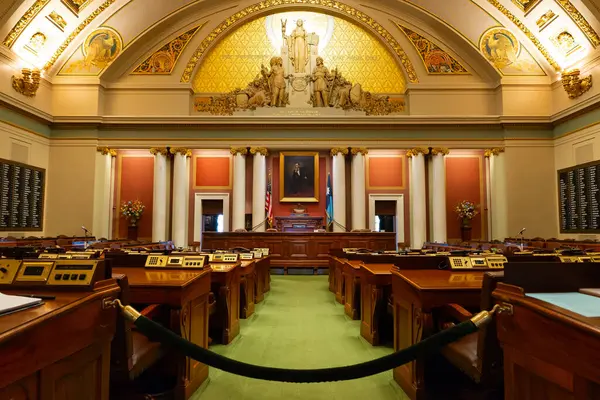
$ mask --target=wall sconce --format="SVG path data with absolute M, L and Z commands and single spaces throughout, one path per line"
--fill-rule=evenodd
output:
M 573 99 L 578 97 L 589 90 L 592 86 L 592 76 L 590 75 L 584 78 L 580 78 L 580 71 L 577 69 L 572 69 L 574 70 L 564 71 L 561 78 L 563 87 L 567 93 L 569 98 Z
M 40 84 L 41 78 L 41 74 L 40 70 L 36 69 L 31 70 L 27 68 L 23 68 L 21 77 L 12 76 L 12 85 L 15 91 L 25 96 L 30 97 L 34 97 L 36 94 Z

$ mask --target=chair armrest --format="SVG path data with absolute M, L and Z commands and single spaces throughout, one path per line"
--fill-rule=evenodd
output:
M 461 306 L 457 304 L 447 304 L 442 306 L 440 312 L 444 317 L 449 317 L 458 321 L 463 322 L 471 318 L 473 314 Z

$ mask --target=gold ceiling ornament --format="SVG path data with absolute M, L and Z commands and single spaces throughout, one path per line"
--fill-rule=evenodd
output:
M 558 17 L 552 10 L 548 10 L 547 12 L 540 16 L 540 18 L 536 21 L 536 25 L 537 25 L 540 31 L 540 32 Z
M 53 11 L 45 17 L 59 29 L 59 30 L 64 32 L 64 30 L 67 25 L 67 23 L 64 18 L 55 11 Z
M 353 20 L 357 20 L 367 25 L 381 36 L 399 58 L 411 83 L 418 83 L 418 78 L 416 72 L 412 63 L 400 45 L 387 30 L 372 18 L 355 8 L 337 1 L 327 0 L 265 0 L 247 7 L 231 16 L 220 24 L 203 40 L 190 59 L 182 75 L 181 80 L 182 83 L 190 83 L 193 72 L 198 62 L 205 52 L 220 35 L 228 30 L 240 20 L 257 12 L 261 12 L 272 7 L 288 5 L 302 5 L 319 6 L 339 12 L 345 15 Z
M 592 75 L 589 75 L 583 78 L 580 78 L 580 70 L 576 69 L 571 70 L 562 72 L 561 80 L 564 88 L 567 93 L 569 98 L 574 99 L 580 96 L 584 93 L 588 91 L 592 86 Z
M 187 148 L 181 147 L 173 147 L 175 148 L 170 148 L 170 153 L 174 155 L 179 154 L 185 157 L 191 157 L 192 155 L 192 150 Z
M 84 20 L 78 26 L 65 40 L 55 52 L 50 59 L 44 66 L 44 70 L 47 70 L 51 68 L 57 60 L 67 48 L 72 41 L 99 15 L 117 0 L 106 0 Z
M 230 150 L 230 154 L 234 155 L 235 156 L 239 154 L 241 155 L 245 155 L 248 154 L 248 150 L 247 147 L 231 147 Z
M 507 9 L 497 0 L 486 0 L 496 8 L 512 22 L 527 36 L 540 52 L 544 56 L 548 62 L 556 71 L 560 71 L 562 69 L 559 65 L 549 53 L 545 47 L 541 43 L 538 39 L 518 18 Z
M 429 75 L 430 74 L 438 74 L 442 75 L 451 74 L 471 74 L 457 60 L 432 42 L 419 34 L 405 27 L 394 21 L 392 21 L 400 31 L 404 33 L 409 40 L 413 45 L 418 53 Z
M 330 150 L 330 154 L 333 158 L 334 157 L 340 154 L 344 156 L 348 155 L 349 151 L 347 147 L 335 147 Z
M 364 147 L 360 147 L 358 148 L 351 148 L 351 154 L 354 155 L 361 154 L 365 157 L 368 153 L 368 149 Z
M 163 156 L 168 156 L 168 151 L 166 147 L 154 147 L 149 149 L 149 152 L 153 155 L 161 154 Z
M 268 149 L 265 147 L 251 147 L 250 149 L 250 153 L 253 155 L 260 154 L 266 157 L 269 153 L 268 154 Z
M 505 149 L 500 147 L 495 147 L 497 148 L 485 149 L 484 152 L 484 157 L 488 158 L 492 156 L 497 156 L 505 151 Z
M 41 80 L 41 72 L 37 69 L 33 69 L 23 68 L 21 72 L 21 76 L 12 76 L 12 86 L 14 90 L 23 95 L 27 97 L 34 97 L 36 94 L 40 84 Z
M 513 4 L 514 4 L 522 11 L 527 15 L 535 6 L 539 4 L 541 0 L 512 0 Z
M 180 56 L 183 52 L 189 42 L 193 37 L 201 28 L 206 22 L 203 23 L 187 31 L 163 46 L 149 57 L 145 61 L 138 65 L 132 73 L 134 75 L 138 74 L 142 75 L 155 74 L 170 74 L 175 66 Z
M 431 149 L 431 154 L 435 156 L 436 155 L 440 154 L 443 156 L 445 156 L 449 154 L 449 149 L 444 147 L 436 147 Z
M 556 1 L 577 25 L 586 36 L 592 45 L 596 47 L 600 45 L 600 37 L 585 18 L 569 0 L 556 0 Z
M 77 16 L 79 16 L 79 14 L 89 3 L 93 1 L 94 0 L 61 0 L 62 3 L 71 11 Z
M 36 0 L 32 6 L 27 10 L 11 30 L 8 34 L 4 40 L 3 44 L 8 48 L 12 47 L 17 39 L 25 29 L 30 23 L 51 0 Z

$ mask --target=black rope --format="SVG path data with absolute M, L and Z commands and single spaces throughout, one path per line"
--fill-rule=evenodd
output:
M 140 332 L 149 337 L 171 347 L 200 362 L 227 372 L 251 378 L 273 381 L 301 383 L 330 382 L 356 379 L 377 374 L 394 368 L 414 360 L 418 357 L 427 356 L 437 352 L 440 348 L 478 330 L 477 326 L 469 320 L 433 335 L 424 340 L 398 352 L 373 360 L 353 365 L 340 367 L 317 369 L 307 369 L 303 370 L 258 366 L 230 359 L 189 342 L 178 335 L 144 316 L 140 316 L 134 323 Z

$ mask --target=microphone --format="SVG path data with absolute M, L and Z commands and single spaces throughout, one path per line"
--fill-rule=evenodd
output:
M 522 229 L 519 233 L 519 235 L 521 235 L 525 232 L 523 231 L 526 231 L 526 228 L 522 228 Z
M 81 228 L 85 233 L 89 233 L 89 232 L 86 228 L 86 227 L 82 225 Z

